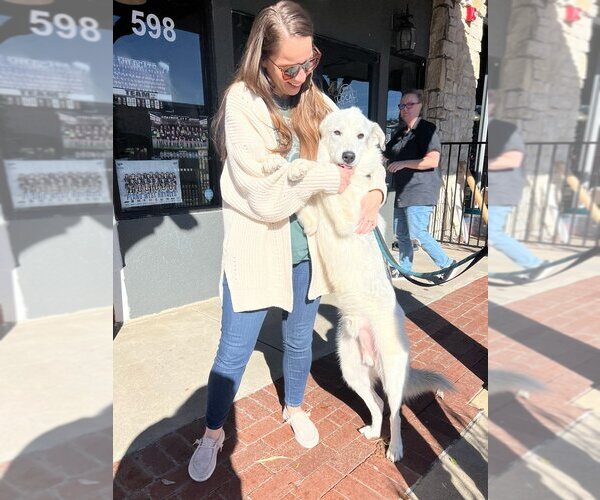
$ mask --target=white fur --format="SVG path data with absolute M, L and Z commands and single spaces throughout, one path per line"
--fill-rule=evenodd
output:
M 319 251 L 325 263 L 326 275 L 335 293 L 340 311 L 340 320 L 337 334 L 338 352 L 343 377 L 350 387 L 363 399 L 371 414 L 372 423 L 359 430 L 368 439 L 379 438 L 381 434 L 383 402 L 373 389 L 376 380 L 381 380 L 391 411 L 390 422 L 391 438 L 387 456 L 391 461 L 398 461 L 404 456 L 401 435 L 400 407 L 404 396 L 412 397 L 424 392 L 451 388 L 451 384 L 442 376 L 431 372 L 409 369 L 409 345 L 404 330 L 405 315 L 396 300 L 394 289 L 387 275 L 387 269 L 373 234 L 357 235 L 355 231 L 359 221 L 361 201 L 370 188 L 370 176 L 377 169 L 383 169 L 380 149 L 385 145 L 385 137 L 380 127 L 363 116 L 357 107 L 330 113 L 320 125 L 319 163 L 347 164 L 355 170 L 348 188 L 340 195 L 316 194 L 298 215 L 306 233 L 315 235 Z M 349 152 L 356 156 L 352 162 L 347 161 Z

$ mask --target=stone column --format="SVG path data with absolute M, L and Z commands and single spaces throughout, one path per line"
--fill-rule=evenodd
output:
M 425 118 L 437 124 L 442 141 L 471 141 L 474 115 L 477 81 L 479 75 L 481 44 L 483 33 L 483 21 L 487 8 L 485 0 L 475 0 L 470 3 L 479 11 L 476 19 L 468 24 L 465 19 L 466 9 L 460 2 L 452 0 L 434 0 L 433 5 L 425 88 L 425 104 L 423 114 Z

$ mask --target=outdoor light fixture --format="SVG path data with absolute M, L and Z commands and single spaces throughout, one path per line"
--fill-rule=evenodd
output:
M 471 5 L 467 5 L 466 8 L 466 14 L 465 19 L 467 23 L 470 23 L 476 20 L 477 16 L 477 8 Z
M 570 24 L 581 19 L 581 8 L 568 4 L 566 5 L 565 16 L 565 22 L 569 24 Z
M 413 17 L 409 12 L 408 5 L 406 7 L 406 12 L 403 14 L 394 13 L 392 30 L 394 33 L 394 37 L 393 44 L 395 49 L 399 51 L 410 52 L 414 51 L 416 46 L 416 27 L 410 22 L 410 18 Z

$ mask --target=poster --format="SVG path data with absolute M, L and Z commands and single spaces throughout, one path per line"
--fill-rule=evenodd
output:
M 116 104 L 153 109 L 161 109 L 161 102 L 172 102 L 172 94 L 169 65 L 164 62 L 156 62 L 135 59 L 123 56 L 113 55 L 113 98 Z
M 154 205 L 173 204 L 182 204 L 182 194 L 178 160 L 116 160 L 116 170 L 122 210 L 130 208 Z
M 49 60 L 38 60 L 26 57 L 12 56 L 7 56 L 0 54 L 0 94 L 6 104 L 34 107 L 49 107 L 61 109 L 71 109 L 75 108 L 74 101 L 94 101 L 90 66 L 82 62 L 69 63 Z
M 12 203 L 15 209 L 71 205 L 111 203 L 111 198 L 104 160 L 4 160 Z

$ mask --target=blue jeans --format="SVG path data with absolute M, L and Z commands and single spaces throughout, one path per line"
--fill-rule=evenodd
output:
M 224 276 L 221 336 L 217 353 L 209 377 L 207 393 L 206 426 L 211 429 L 218 429 L 224 425 L 239 387 L 241 379 L 254 348 L 268 309 L 244 312 L 234 312 L 229 287 Z M 311 301 L 307 298 L 310 280 L 310 261 L 303 261 L 293 267 L 293 309 L 291 313 L 283 312 L 282 330 L 283 342 L 283 368 L 285 391 L 285 404 L 293 408 L 301 405 L 312 360 L 312 341 L 314 324 L 321 298 Z
M 512 206 L 492 206 L 490 205 L 488 209 L 488 218 L 489 216 L 488 226 L 489 244 L 504 254 L 509 258 L 520 266 L 526 269 L 536 267 L 542 264 L 542 260 L 531 253 L 529 249 L 506 233 L 505 232 L 505 226 L 508 217 L 513 208 Z
M 433 205 L 422 206 L 396 207 L 394 211 L 394 216 L 396 224 L 396 232 L 399 251 L 399 258 L 402 268 L 406 271 L 412 271 L 413 255 L 412 240 L 419 240 L 420 244 L 423 249 L 431 258 L 438 267 L 443 268 L 450 266 L 453 262 L 451 258 L 447 256 L 440 245 L 428 232 L 429 219 L 433 210 Z

